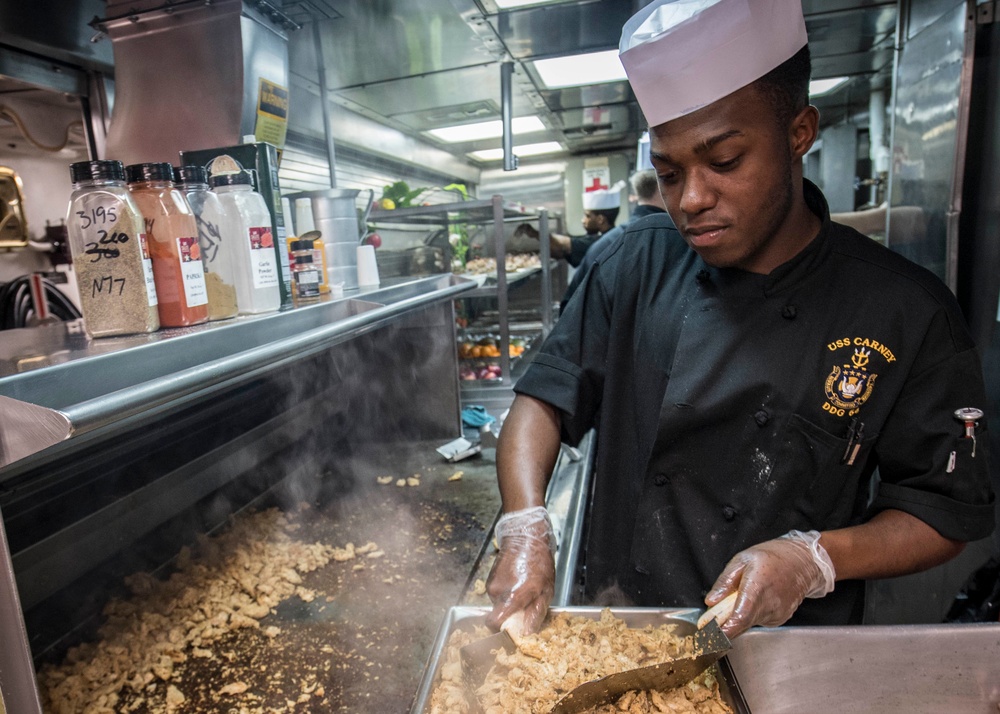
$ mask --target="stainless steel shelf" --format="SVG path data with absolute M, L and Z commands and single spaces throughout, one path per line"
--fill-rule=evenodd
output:
M 328 300 L 280 313 L 237 319 L 190 328 L 163 330 L 152 334 L 88 340 L 77 323 L 5 332 L 0 349 L 0 469 L 68 439 L 141 415 L 156 413 L 207 395 L 318 352 L 379 327 L 421 307 L 451 299 L 476 287 L 476 282 L 445 274 L 360 291 L 341 299 Z
M 542 266 L 536 266 L 507 273 L 507 289 L 510 291 L 524 284 L 530 279 L 544 272 Z M 463 296 L 463 298 L 486 297 L 496 297 L 498 289 L 496 275 L 490 274 L 485 283 L 481 286 Z M 550 266 L 550 270 L 556 266 L 553 260 Z M 467 273 L 458 277 L 468 277 Z
M 503 224 L 508 221 L 538 221 L 541 286 L 541 303 L 540 310 L 544 337 L 550 332 L 553 324 L 551 275 L 553 262 L 550 256 L 548 210 L 528 211 L 521 204 L 504 201 L 501 195 L 494 195 L 488 200 L 477 200 L 372 212 L 369 219 L 372 223 L 421 224 L 445 226 L 452 223 L 481 224 L 493 224 L 493 249 L 497 267 L 495 286 L 482 286 L 462 297 L 487 297 L 497 299 L 499 317 L 501 386 L 508 390 L 513 383 L 509 352 L 510 336 L 508 306 L 508 292 L 514 284 L 532 276 L 530 271 L 508 273 L 506 269 L 506 245 Z
M 419 206 L 387 210 L 373 209 L 368 220 L 372 223 L 395 223 L 440 225 L 455 221 L 470 223 L 488 223 L 494 221 L 494 202 L 490 200 L 475 200 L 424 206 Z M 520 204 L 507 201 L 500 201 L 503 220 L 535 218 L 537 214 L 529 211 Z

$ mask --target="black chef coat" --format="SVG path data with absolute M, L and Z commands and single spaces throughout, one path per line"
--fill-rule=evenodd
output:
M 847 227 L 830 222 L 826 201 L 815 186 L 805 181 L 806 202 L 823 223 L 817 237 L 797 256 L 768 275 L 707 266 L 662 215 L 640 220 L 602 254 L 515 390 L 551 404 L 561 412 L 562 439 L 574 444 L 594 425 L 598 430 L 598 456 L 586 543 L 586 591 L 590 596 L 615 580 L 640 606 L 698 606 L 732 554 L 792 530 L 822 530 L 856 525 L 882 509 L 899 509 L 920 518 L 949 539 L 972 540 L 987 536 L 993 529 L 993 498 L 988 479 L 985 422 L 980 423 L 975 451 L 952 412 L 985 404 L 980 362 L 951 293 L 932 274 Z M 863 582 L 839 582 L 834 593 L 820 600 L 806 600 L 792 622 L 842 624 L 861 621 Z M 858 425 L 863 425 L 853 466 L 843 460 Z M 873 493 L 871 479 L 877 466 L 880 477 Z
M 603 234 L 595 232 L 580 236 L 570 236 L 571 247 L 570 252 L 566 257 L 567 262 L 572 266 L 576 267 L 580 265 L 589 249 Z
M 597 258 L 611 243 L 615 238 L 624 233 L 628 226 L 649 215 L 666 212 L 662 207 L 639 203 L 633 211 L 628 222 L 622 225 L 613 227 L 588 247 L 585 255 L 578 265 L 560 303 L 560 312 L 564 311 L 569 300 L 578 289 L 590 267 Z

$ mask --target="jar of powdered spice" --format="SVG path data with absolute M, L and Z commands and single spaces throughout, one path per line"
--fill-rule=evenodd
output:
M 119 161 L 102 160 L 73 163 L 69 168 L 74 190 L 71 196 L 66 223 L 86 332 L 93 337 L 152 332 L 160 326 L 157 305 L 157 295 L 150 255 L 140 210 L 126 187 L 124 166 Z
M 145 231 L 150 245 L 161 327 L 182 327 L 206 322 L 208 318 L 208 295 L 195 218 L 185 196 L 174 186 L 172 167 L 169 163 L 144 163 L 126 166 L 126 175 L 129 188 L 145 220 Z
M 184 193 L 193 212 L 197 223 L 199 245 L 204 264 L 208 298 L 209 320 L 219 320 L 236 317 L 238 310 L 233 261 L 234 246 L 223 238 L 223 227 L 227 221 L 238 220 L 227 216 L 224 208 L 217 195 L 209 189 L 207 171 L 204 166 L 186 165 L 174 169 L 174 181 L 178 188 Z
M 223 239 L 233 246 L 234 265 L 238 305 L 241 314 L 255 314 L 278 310 L 282 304 L 279 286 L 280 269 L 274 248 L 270 213 L 264 200 L 252 187 L 252 180 L 249 172 L 242 171 L 209 175 L 209 185 L 219 198 L 229 219 L 223 227 Z

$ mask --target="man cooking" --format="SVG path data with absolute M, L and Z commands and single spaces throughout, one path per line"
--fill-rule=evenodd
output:
M 655 0 L 625 25 L 620 55 L 651 133 L 651 157 L 670 217 L 641 220 L 598 259 L 522 380 L 498 444 L 497 467 L 504 514 L 496 529 L 500 550 L 488 583 L 494 627 L 522 610 L 527 630 L 539 628 L 554 589 L 553 534 L 544 506 L 544 491 L 562 441 L 576 443 L 592 426 L 597 428 L 597 463 L 586 533 L 585 592 L 589 597 L 614 584 L 638 605 L 670 607 L 713 605 L 735 592 L 735 608 L 722 627 L 732 637 L 755 625 L 858 623 L 863 612 L 864 580 L 912 573 L 944 562 L 993 530 L 993 499 L 988 480 L 985 422 L 963 408 L 982 408 L 985 399 L 979 359 L 951 293 L 932 275 L 849 228 L 832 223 L 821 191 L 803 178 L 801 159 L 817 138 L 818 112 L 808 104 L 809 57 L 800 0 Z
M 582 197 L 584 212 L 581 222 L 587 235 L 581 236 L 572 236 L 550 232 L 550 255 L 556 259 L 565 258 L 569 264 L 575 268 L 579 266 L 591 246 L 614 227 L 620 210 L 620 194 L 626 183 L 621 181 L 608 188 L 600 189 L 591 189 L 585 192 Z M 526 223 L 518 226 L 514 232 L 514 236 L 523 235 L 533 240 L 539 240 L 539 232 L 532 226 Z

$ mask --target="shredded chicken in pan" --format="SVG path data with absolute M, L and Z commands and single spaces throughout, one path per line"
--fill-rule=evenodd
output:
M 672 625 L 633 629 L 606 609 L 598 620 L 560 613 L 552 617 L 539 634 L 522 637 L 517 653 L 509 654 L 499 649 L 496 664 L 477 693 L 486 714 L 547 714 L 560 699 L 581 683 L 613 673 L 653 664 L 688 653 L 692 641 L 676 636 Z M 591 710 L 587 714 L 733 714 L 721 698 L 713 667 L 689 684 L 669 691 L 628 692 L 616 702 Z M 469 710 L 459 653 L 462 646 L 490 634 L 483 626 L 472 632 L 455 631 L 449 640 L 438 684 L 431 698 L 430 714 L 467 714 Z

